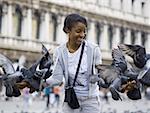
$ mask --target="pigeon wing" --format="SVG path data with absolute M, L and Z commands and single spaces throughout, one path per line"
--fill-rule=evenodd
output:
M 126 54 L 132 57 L 134 62 L 135 66 L 139 68 L 143 68 L 146 63 L 147 60 L 146 55 L 146 51 L 144 47 L 139 45 L 134 45 L 124 44 L 120 44 L 118 47 Z
M 0 55 L 0 68 L 1 66 L 5 74 L 9 75 L 10 74 L 14 73 L 15 71 L 14 67 L 13 66 L 11 61 L 5 56 L 1 54 Z
M 112 52 L 112 57 L 113 61 L 112 59 L 112 65 L 113 65 L 121 70 L 122 74 L 127 68 L 127 63 L 123 54 L 121 50 L 119 49 L 113 49 Z
M 118 72 L 114 67 L 110 65 L 106 65 L 102 64 L 103 65 L 99 65 L 95 68 L 97 68 L 100 74 L 100 76 L 103 80 L 104 79 L 105 82 L 109 84 L 113 82 L 112 81 L 118 77 L 119 76 Z

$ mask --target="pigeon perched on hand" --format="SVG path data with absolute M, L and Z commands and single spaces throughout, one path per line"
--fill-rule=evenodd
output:
M 113 49 L 112 52 L 112 56 L 113 60 L 111 65 L 104 65 L 104 64 L 96 66 L 96 67 L 99 71 L 99 76 L 104 80 L 106 84 L 108 84 L 110 91 L 112 95 L 112 98 L 115 100 L 120 100 L 118 99 L 122 100 L 119 94 L 120 89 L 122 84 L 122 81 L 127 81 L 128 79 L 127 77 L 123 77 L 123 74 L 124 72 L 127 68 L 127 64 L 125 60 L 125 58 L 122 53 L 119 49 Z
M 34 63 L 29 69 L 22 68 L 21 71 L 23 73 L 24 77 L 23 81 L 19 83 L 17 83 L 17 86 L 21 89 L 25 88 L 26 87 L 30 88 L 30 91 L 28 92 L 33 93 L 34 91 L 38 91 L 41 90 L 41 85 L 44 78 L 45 80 L 51 76 L 52 74 L 51 66 L 52 64 L 52 59 L 48 51 L 44 45 L 42 43 L 42 54 L 43 54 L 41 58 Z M 36 69 L 39 67 L 39 70 Z
M 134 87 L 137 86 L 137 82 L 134 83 L 133 80 L 137 78 L 134 76 L 138 76 L 137 75 L 128 70 L 128 62 L 126 61 L 124 56 L 121 50 L 119 49 L 113 49 L 112 52 L 112 61 L 111 65 L 104 65 L 104 64 L 96 66 L 96 67 L 99 71 L 99 73 L 96 78 L 94 75 L 93 74 L 93 81 L 99 81 L 101 77 L 104 81 L 105 82 L 100 82 L 102 87 L 107 88 L 107 87 L 109 88 L 112 95 L 112 98 L 115 100 L 122 100 L 120 96 L 119 92 L 123 93 L 125 92 L 130 99 L 135 100 L 140 99 L 141 97 L 139 90 L 140 92 L 139 87 Z M 138 95 L 133 97 L 133 96 L 135 92 L 139 92 Z M 102 83 L 106 83 L 104 84 L 102 84 Z M 94 78 L 95 77 L 95 80 Z

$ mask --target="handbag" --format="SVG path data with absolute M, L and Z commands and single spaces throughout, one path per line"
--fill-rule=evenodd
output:
M 63 101 L 67 102 L 70 107 L 70 108 L 75 109 L 79 108 L 80 106 L 75 92 L 73 87 L 68 87 L 70 88 L 65 89 L 65 100 Z
M 75 109 L 79 108 L 80 106 L 75 92 L 73 87 L 75 86 L 75 81 L 76 81 L 80 66 L 82 57 L 83 56 L 83 52 L 85 43 L 84 41 L 82 47 L 79 61 L 75 76 L 74 81 L 72 86 L 71 86 L 69 78 L 68 79 L 68 86 L 69 87 L 65 88 L 65 97 L 64 102 L 67 102 L 70 107 L 70 108 Z

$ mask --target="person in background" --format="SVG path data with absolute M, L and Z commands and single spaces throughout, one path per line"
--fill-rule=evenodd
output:
M 44 90 L 45 97 L 47 98 L 46 103 L 46 109 L 49 109 L 50 99 L 51 88 L 49 87 L 45 87 Z
M 61 92 L 60 86 L 54 86 L 53 88 L 53 92 L 55 95 L 55 102 L 57 106 L 55 107 L 59 107 L 59 105 L 60 101 L 59 103 L 60 97 L 60 90 Z
M 30 98 L 29 88 L 25 87 L 22 92 L 23 94 L 22 93 L 23 97 L 23 103 L 24 101 L 23 106 L 24 112 L 28 112 L 30 105 L 30 101 L 31 103 Z

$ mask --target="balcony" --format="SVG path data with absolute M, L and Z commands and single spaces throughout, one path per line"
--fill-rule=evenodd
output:
M 57 44 L 53 42 L 54 43 L 48 42 L 42 42 L 38 40 L 20 39 L 22 38 L 18 37 L 15 37 L 1 36 L 0 34 L 0 48 L 6 49 L 10 49 L 24 51 L 36 52 L 40 52 L 41 50 L 41 46 L 42 48 L 41 43 L 43 43 L 49 50 L 50 48 L 53 52 L 54 48 L 55 48 L 59 45 Z

